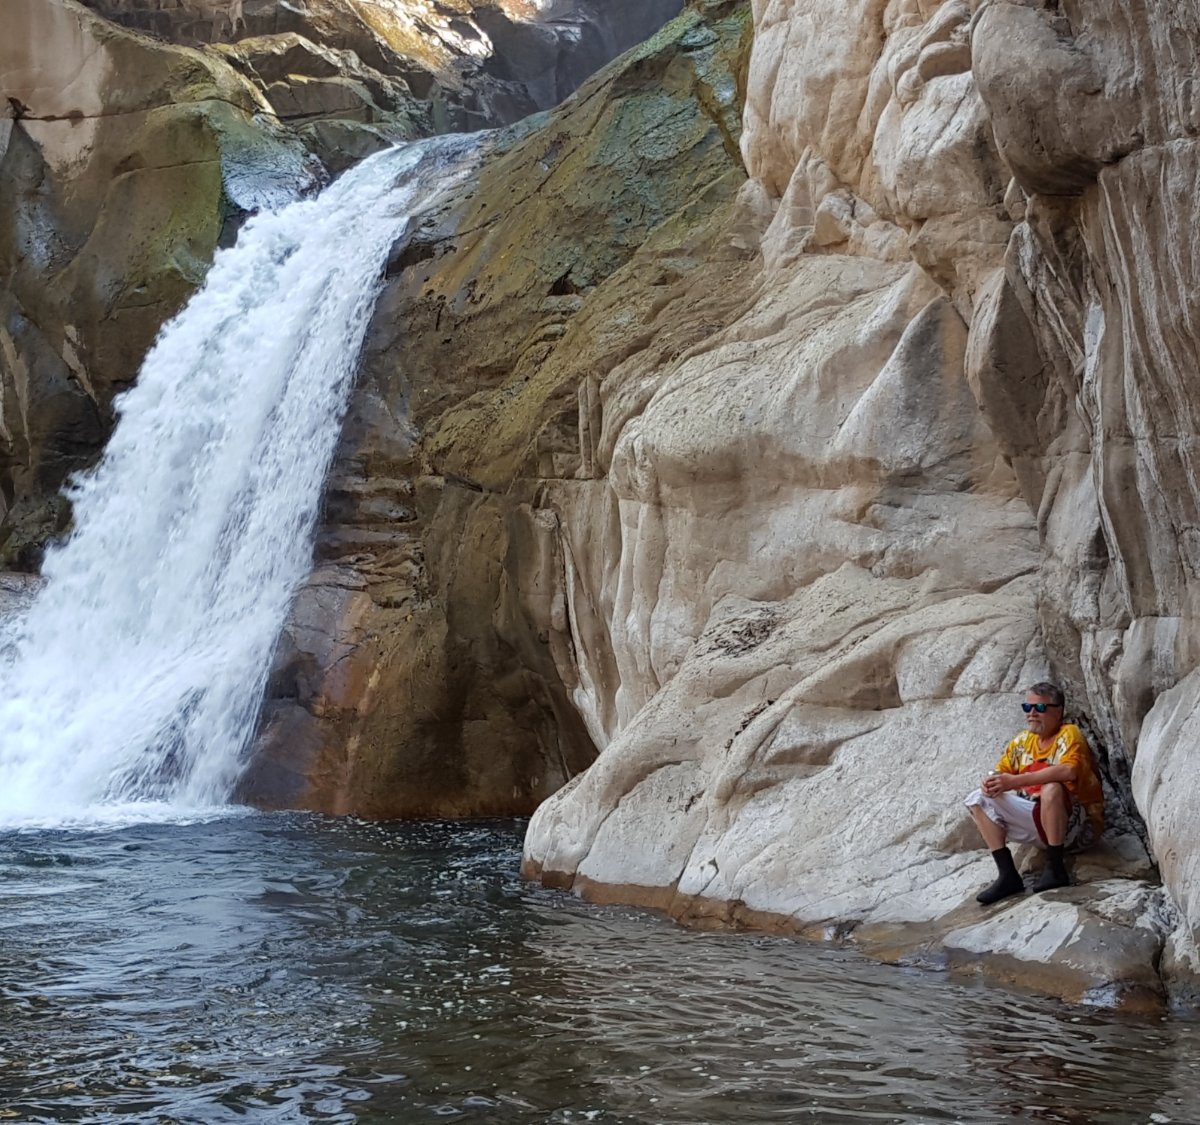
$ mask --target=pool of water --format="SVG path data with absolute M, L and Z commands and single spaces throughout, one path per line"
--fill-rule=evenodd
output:
M 0 1117 L 19 1121 L 600 1123 L 833 1122 L 1200 1122 L 1200 1027 L 1176 1020 L 1134 1020 L 870 962 L 844 950 L 781 939 L 683 930 L 653 913 L 591 906 L 518 879 L 522 822 L 377 825 L 290 814 L 94 831 L 31 831 L 0 833 Z

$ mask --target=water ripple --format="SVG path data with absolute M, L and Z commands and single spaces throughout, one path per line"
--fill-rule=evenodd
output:
M 0 1117 L 29 1121 L 483 1122 L 624 1125 L 774 1122 L 1108 1122 L 1200 1121 L 1198 1027 L 1180 1022 L 1141 1022 L 868 962 L 842 950 L 771 938 L 685 931 L 646 911 L 592 907 L 517 879 L 521 823 L 374 825 L 309 816 L 243 816 L 180 826 L 145 824 L 112 831 L 12 832 L 0 838 Z

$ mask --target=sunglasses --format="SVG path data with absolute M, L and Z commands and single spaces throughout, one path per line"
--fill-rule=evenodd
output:
M 1044 714 L 1047 710 L 1062 706 L 1042 702 L 1034 703 L 1022 702 L 1021 707 L 1024 713 L 1028 714 L 1035 711 L 1039 714 Z

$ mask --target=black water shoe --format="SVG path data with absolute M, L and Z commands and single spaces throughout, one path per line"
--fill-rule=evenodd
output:
M 975 896 L 978 902 L 986 906 L 1012 895 L 1023 893 L 1025 889 L 1024 881 L 1016 869 L 1011 853 L 1006 846 L 991 852 L 999 873 L 998 878 Z
M 1014 872 L 1010 875 L 1006 874 L 1001 875 L 991 884 L 976 895 L 977 901 L 984 905 L 989 905 L 1006 897 L 1023 893 L 1025 889 L 1024 881 L 1018 873 Z
M 1048 847 L 1046 864 L 1039 878 L 1032 889 L 1038 892 L 1069 886 L 1071 881 L 1065 866 L 1063 855 L 1064 849 L 1062 845 Z

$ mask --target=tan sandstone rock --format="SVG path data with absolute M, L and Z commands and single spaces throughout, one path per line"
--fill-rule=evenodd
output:
M 1168 889 L 1183 915 L 1170 973 L 1179 988 L 1200 918 L 1194 871 L 1197 838 L 1192 826 L 1188 711 L 1197 661 L 1195 534 L 1197 519 L 1195 444 L 1198 402 L 1191 390 L 1197 358 L 1195 186 L 1198 174 L 1194 83 L 1195 14 L 1173 4 L 1106 1 L 1092 5 L 1065 4 L 1057 15 L 1013 4 L 990 4 L 980 15 L 972 37 L 974 68 L 1000 150 L 1029 201 L 1007 251 L 1004 275 L 1010 332 L 994 333 L 978 376 L 985 387 L 999 387 L 1018 352 L 1034 347 L 1041 362 L 1023 362 L 1029 382 L 1011 400 L 1026 424 L 996 426 L 1004 443 L 1022 442 L 1042 455 L 1029 477 L 1043 535 L 1043 623 L 1059 668 L 1090 712 L 1114 775 L 1133 773 L 1132 792 Z M 1022 37 L 1022 74 L 1014 72 L 1012 36 Z M 1021 90 L 1038 92 L 1018 109 Z

